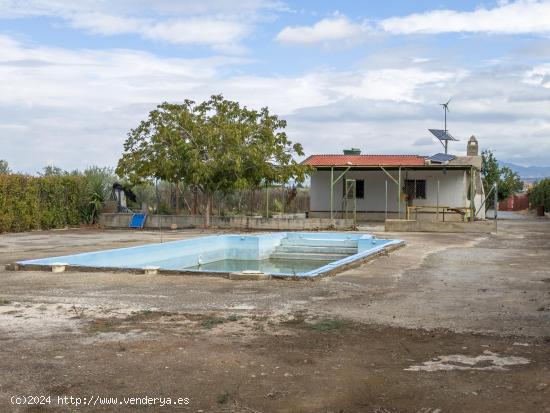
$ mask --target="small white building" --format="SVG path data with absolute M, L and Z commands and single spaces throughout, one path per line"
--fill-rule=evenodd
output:
M 311 178 L 310 205 L 309 216 L 325 218 L 355 218 L 359 221 L 381 221 L 387 218 L 416 219 L 424 219 L 444 221 L 458 221 L 474 219 L 485 219 L 485 208 L 481 207 L 485 197 L 481 177 L 481 156 L 479 156 L 477 140 L 472 136 L 468 143 L 467 156 L 457 156 L 440 153 L 432 156 L 406 155 L 363 155 L 358 149 L 346 150 L 342 155 L 312 155 L 302 162 L 315 168 Z

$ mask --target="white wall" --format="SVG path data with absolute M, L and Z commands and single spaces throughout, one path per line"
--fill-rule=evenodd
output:
M 466 171 L 447 170 L 445 174 L 440 170 L 429 171 L 402 171 L 402 183 L 406 179 L 426 179 L 426 199 L 415 199 L 412 205 L 436 205 L 437 199 L 437 180 L 439 180 L 439 205 L 451 207 L 469 207 L 470 203 L 467 198 L 469 180 Z M 365 179 L 365 199 L 357 199 L 357 211 L 380 212 L 385 211 L 385 184 L 387 180 L 388 194 L 388 211 L 396 212 L 398 208 L 397 195 L 397 184 L 382 171 L 350 171 L 334 185 L 334 211 L 342 211 L 343 186 L 342 179 Z M 311 178 L 310 211 L 330 211 L 330 171 L 316 171 Z M 397 180 L 398 176 L 398 171 L 390 171 L 391 175 Z M 334 179 L 341 175 L 342 171 L 334 171 Z M 406 203 L 402 202 L 401 211 L 406 210 Z
M 447 170 L 445 174 L 443 171 L 409 171 L 406 179 L 426 179 L 426 199 L 414 199 L 411 205 L 424 205 L 435 206 L 437 203 L 437 183 L 439 179 L 439 205 L 450 207 L 470 207 L 470 202 L 467 197 L 469 182 L 468 176 L 466 171 Z

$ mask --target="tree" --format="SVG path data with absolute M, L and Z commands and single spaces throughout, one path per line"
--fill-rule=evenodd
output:
M 193 190 L 200 190 L 205 196 L 204 214 L 205 226 L 209 226 L 210 212 L 213 194 L 217 192 L 223 194 L 242 189 L 250 189 L 277 182 L 285 182 L 291 178 L 300 181 L 304 180 L 309 169 L 294 160 L 294 155 L 303 155 L 302 145 L 291 143 L 284 131 L 287 122 L 269 113 L 268 107 L 257 111 L 242 107 L 237 102 L 226 100 L 219 94 L 199 104 L 186 99 L 183 104 L 163 103 L 149 113 L 148 119 L 141 122 L 137 128 L 131 130 L 124 145 L 124 152 L 116 170 L 118 176 L 126 176 L 132 183 L 139 183 L 151 178 L 164 180 L 176 184 L 183 182 Z
M 517 173 L 513 171 L 508 167 L 505 166 L 500 169 L 500 181 L 498 184 L 499 199 L 505 199 L 512 195 L 516 194 L 522 191 L 523 187 L 523 183 Z
M 505 166 L 500 168 L 498 161 L 491 150 L 486 150 L 482 152 L 482 167 L 481 171 L 485 193 L 487 195 L 496 182 L 498 186 L 498 201 L 508 198 L 511 195 L 515 194 L 521 191 L 523 187 L 523 183 L 518 174 Z M 486 207 L 489 208 L 494 206 L 494 199 L 492 196 L 487 199 Z
M 4 174 L 5 175 L 11 174 L 11 171 L 9 167 L 8 162 L 4 160 L 0 160 L 0 175 Z
M 43 168 L 42 173 L 39 173 L 39 175 L 44 177 L 55 176 L 62 176 L 69 175 L 69 173 L 61 168 L 54 165 L 48 165 Z
M 534 183 L 532 187 L 529 190 L 528 194 L 531 207 L 536 207 L 543 206 L 546 212 L 550 212 L 550 178 L 546 178 Z

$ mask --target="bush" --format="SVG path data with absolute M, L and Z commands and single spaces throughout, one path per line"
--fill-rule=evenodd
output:
M 67 226 L 74 226 L 84 221 L 84 214 L 87 202 L 85 177 L 79 176 L 58 176 L 36 177 L 21 175 L 0 175 L 0 232 L 17 232 L 40 229 L 61 228 Z
M 110 199 L 112 192 L 112 186 L 115 179 L 111 168 L 103 168 L 94 166 L 86 169 L 83 174 L 85 182 L 85 186 L 84 191 L 81 195 L 85 201 L 83 212 L 85 222 L 91 224 L 96 223 L 102 208 L 106 201 Z
M 535 183 L 530 189 L 528 194 L 531 207 L 544 206 L 545 212 L 550 212 L 550 178 L 547 178 Z

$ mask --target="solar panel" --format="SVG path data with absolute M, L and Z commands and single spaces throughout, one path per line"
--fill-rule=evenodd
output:
M 434 163 L 444 163 L 452 160 L 456 158 L 456 156 L 448 154 L 442 153 L 437 153 L 437 154 L 430 156 L 428 159 Z
M 435 137 L 441 141 L 458 141 L 458 139 L 456 139 L 450 135 L 447 131 L 443 130 L 435 129 L 428 129 Z

